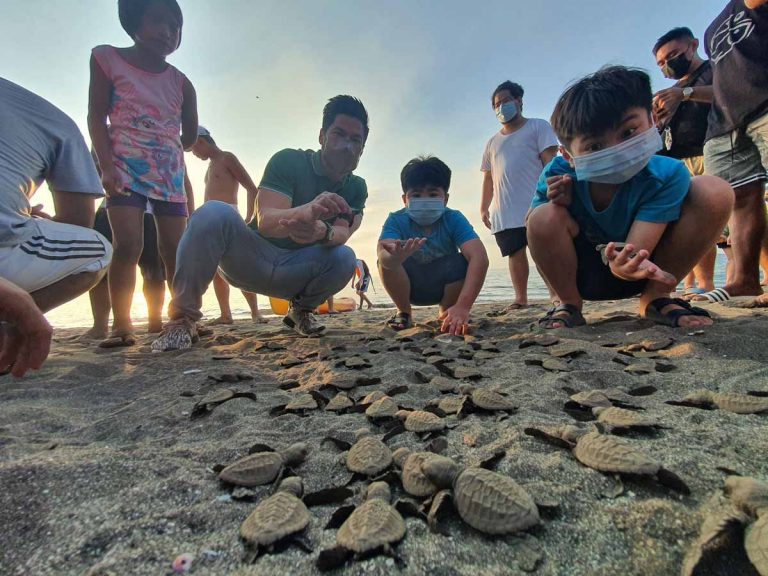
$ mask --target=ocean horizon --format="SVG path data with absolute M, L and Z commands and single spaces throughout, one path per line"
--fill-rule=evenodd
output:
M 46 316 L 49 322 L 56 328 L 88 328 L 93 324 L 88 294 L 84 294 L 76 299 L 49 312 Z M 483 288 L 476 303 L 485 303 L 510 301 L 515 297 L 507 268 L 491 268 L 488 272 Z M 142 292 L 141 274 L 137 272 L 137 283 L 132 306 L 132 317 L 135 324 L 147 323 L 147 308 Z M 548 290 L 532 263 L 528 291 L 529 300 L 548 300 Z M 235 320 L 250 318 L 250 310 L 239 289 L 232 288 L 230 292 L 230 306 Z M 368 297 L 375 306 L 380 307 L 394 306 L 382 285 L 379 276 L 374 272 L 373 285 L 368 292 Z M 203 297 L 202 312 L 206 320 L 217 318 L 219 314 L 218 304 L 212 286 Z M 715 286 L 724 286 L 726 257 L 718 250 L 715 272 Z M 258 295 L 259 310 L 266 316 L 273 315 L 269 302 L 269 298 L 263 295 Z M 346 297 L 353 298 L 358 301 L 353 289 L 349 286 L 336 295 L 337 298 Z M 170 296 L 167 292 L 165 306 L 166 311 Z

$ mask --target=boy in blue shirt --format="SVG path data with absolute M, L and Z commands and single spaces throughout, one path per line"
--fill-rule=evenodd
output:
M 446 208 L 452 170 L 436 157 L 417 157 L 405 165 L 401 173 L 402 197 L 405 208 L 390 214 L 383 226 L 378 245 L 378 266 L 383 285 L 397 307 L 397 313 L 386 323 L 397 331 L 412 327 L 412 305 L 439 305 L 439 319 L 442 323 L 441 331 L 460 336 L 466 332 L 471 309 L 483 285 L 488 267 L 488 257 L 482 242 L 462 212 Z
M 560 301 L 539 323 L 546 329 L 585 325 L 581 312 L 583 300 L 607 300 L 627 298 L 640 294 L 639 314 L 658 323 L 676 327 L 699 328 L 713 323 L 707 311 L 670 296 L 679 280 L 688 273 L 719 236 L 730 215 L 734 200 L 732 188 L 723 180 L 709 175 L 691 178 L 684 164 L 671 158 L 653 155 L 663 147 L 651 117 L 652 95 L 649 77 L 643 71 L 618 66 L 605 68 L 576 82 L 561 95 L 550 122 L 560 140 L 562 156 L 552 160 L 542 172 L 528 219 L 528 239 L 533 259 Z

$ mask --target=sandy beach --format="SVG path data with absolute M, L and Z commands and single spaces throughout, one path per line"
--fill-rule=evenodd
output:
M 724 469 L 768 480 L 768 418 L 665 404 L 699 388 L 723 392 L 768 392 L 768 323 L 765 312 L 711 304 L 718 323 L 700 333 L 656 326 L 635 316 L 635 301 L 586 305 L 587 327 L 553 332 L 561 341 L 553 348 L 524 344 L 533 324 L 546 308 L 542 304 L 505 316 L 488 316 L 504 304 L 482 304 L 474 310 L 475 335 L 468 342 L 432 335 L 427 328 L 404 340 L 382 326 L 388 310 L 351 313 L 330 318 L 327 337 L 300 340 L 274 320 L 261 327 L 245 321 L 217 329 L 187 352 L 152 354 L 146 334 L 134 349 L 102 350 L 77 339 L 78 330 L 58 330 L 51 356 L 41 371 L 21 380 L 0 377 L 0 573 L 11 575 L 169 575 L 173 559 L 184 552 L 195 555 L 190 574 L 314 574 L 317 552 L 334 544 L 336 531 L 323 529 L 336 505 L 314 506 L 307 535 L 316 550 L 311 555 L 295 547 L 244 565 L 239 526 L 269 489 L 268 485 L 251 491 L 249 502 L 219 483 L 212 466 L 231 463 L 258 442 L 280 449 L 300 440 L 311 446 L 306 462 L 295 469 L 311 492 L 348 481 L 341 450 L 321 439 L 329 435 L 349 438 L 362 425 L 381 432 L 361 413 L 335 414 L 321 409 L 299 415 L 270 416 L 270 410 L 301 392 L 315 390 L 331 399 L 334 384 L 348 384 L 363 376 L 379 384 L 354 387 L 349 396 L 358 398 L 377 388 L 409 387 L 394 398 L 402 407 L 421 408 L 442 393 L 427 380 L 467 367 L 473 384 L 507 392 L 520 408 L 507 418 L 475 413 L 452 423 L 444 453 L 468 466 L 501 449 L 507 451 L 496 470 L 517 480 L 537 500 L 551 503 L 539 526 L 522 534 L 489 538 L 450 515 L 447 535 L 435 534 L 418 518 L 407 518 L 407 535 L 397 548 L 406 565 L 398 573 L 445 575 L 678 575 L 686 552 L 698 534 L 704 513 L 721 499 Z M 568 451 L 522 433 L 531 425 L 577 423 L 563 408 L 568 391 L 613 388 L 645 391 L 632 401 L 665 426 L 653 435 L 624 436 L 684 479 L 692 493 L 685 497 L 651 480 L 627 479 L 620 488 L 614 479 L 581 465 Z M 256 401 L 242 397 L 223 404 L 201 419 L 189 418 L 193 405 L 208 392 L 227 387 L 256 393 Z M 383 556 L 344 566 L 338 574 L 397 574 L 393 560 Z M 656 357 L 634 358 L 618 351 L 629 343 L 674 338 Z M 579 345 L 583 354 L 562 357 L 561 371 L 537 366 L 562 345 Z M 418 449 L 427 443 L 408 431 L 389 440 L 388 446 Z M 435 316 L 433 307 L 415 312 L 421 325 Z M 359 495 L 364 483 L 350 485 Z M 445 359 L 437 369 L 435 353 Z

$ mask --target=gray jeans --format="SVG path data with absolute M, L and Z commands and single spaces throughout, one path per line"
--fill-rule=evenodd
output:
M 298 309 L 312 310 L 346 286 L 354 273 L 357 258 L 352 249 L 346 246 L 329 247 L 316 245 L 292 250 L 277 247 L 251 229 L 233 207 L 223 202 L 209 201 L 199 208 L 193 215 L 179 245 L 173 287 L 174 296 L 170 304 L 170 314 L 173 319 L 186 318 L 196 321 L 201 318 L 202 297 L 219 269 L 227 281 L 236 287 L 247 291 L 288 300 Z

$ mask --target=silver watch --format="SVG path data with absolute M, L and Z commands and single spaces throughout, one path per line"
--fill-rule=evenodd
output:
M 682 89 L 682 100 L 684 101 L 688 101 L 691 97 L 693 93 L 694 89 L 692 89 L 694 88 L 689 86 Z

